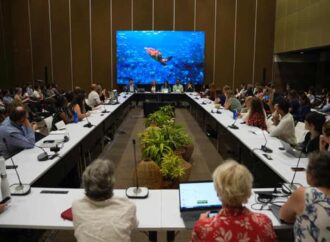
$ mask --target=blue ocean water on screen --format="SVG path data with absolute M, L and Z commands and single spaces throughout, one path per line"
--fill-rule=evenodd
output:
M 166 79 L 170 84 L 174 84 L 176 79 L 180 79 L 182 84 L 186 84 L 188 81 L 192 81 L 195 85 L 201 85 L 204 81 L 204 55 L 205 41 L 204 32 L 178 31 L 117 31 L 116 39 L 117 47 L 117 84 L 122 85 L 129 83 L 129 79 L 133 79 L 135 84 L 143 85 L 144 84 L 150 84 L 152 80 L 156 80 L 158 84 L 163 84 Z

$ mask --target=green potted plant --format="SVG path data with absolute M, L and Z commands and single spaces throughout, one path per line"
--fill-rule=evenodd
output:
M 161 112 L 157 111 L 149 115 L 145 121 L 145 125 L 146 127 L 153 126 L 161 127 L 164 125 L 168 124 L 172 124 L 174 123 L 174 119 L 171 117 Z
M 181 126 L 177 125 L 164 125 L 161 129 L 160 131 L 163 135 L 166 140 L 167 140 L 168 144 L 172 149 L 174 152 L 175 150 L 177 154 L 181 154 L 183 158 L 187 161 L 189 161 L 193 151 L 193 146 L 191 138 L 190 138 L 186 132 Z
M 168 105 L 161 107 L 159 110 L 160 112 L 170 117 L 174 118 L 175 115 L 174 108 L 172 105 Z
M 162 157 L 166 154 L 172 151 L 171 147 L 168 145 L 168 141 L 165 138 L 161 132 L 161 129 L 153 128 L 149 129 L 147 129 L 139 135 L 140 140 L 142 147 L 142 153 L 143 159 L 156 161 L 155 162 L 159 165 L 160 165 Z
M 191 165 L 183 160 L 182 157 L 179 156 L 172 152 L 171 152 L 163 156 L 160 168 L 161 173 L 163 177 L 163 183 L 162 187 L 165 188 L 175 188 L 177 187 L 180 180 L 188 180 L 190 173 L 191 169 Z

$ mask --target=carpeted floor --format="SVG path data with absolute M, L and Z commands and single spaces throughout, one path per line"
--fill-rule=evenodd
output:
M 141 158 L 138 140 L 138 133 L 144 129 L 144 123 L 143 110 L 137 106 L 131 110 L 121 125 L 114 139 L 110 144 L 106 146 L 99 158 L 110 158 L 116 165 L 116 183 L 115 188 L 120 189 L 124 189 L 130 186 L 133 186 L 133 181 L 132 177 L 134 165 L 134 161 L 132 139 L 136 139 L 137 143 L 137 159 Z M 191 173 L 190 180 L 200 180 L 211 179 L 211 175 L 216 166 L 218 166 L 222 161 L 222 159 L 213 145 L 198 125 L 187 109 L 176 109 L 176 123 L 183 125 L 192 138 L 195 145 L 194 152 L 191 159 L 193 165 Z M 73 231 L 60 231 L 51 235 L 53 239 L 43 240 L 48 242 L 52 241 L 57 242 L 70 242 L 76 241 L 73 235 Z M 148 238 L 143 232 L 135 231 L 132 236 L 132 242 L 147 242 Z M 191 231 L 187 230 L 178 233 L 175 241 L 182 242 L 190 240 L 191 235 Z M 158 241 L 162 242 L 166 240 L 166 233 L 163 231 L 158 233 Z

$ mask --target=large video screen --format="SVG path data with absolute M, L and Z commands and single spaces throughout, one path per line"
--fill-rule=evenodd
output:
M 175 83 L 176 79 L 180 79 L 183 85 L 191 81 L 196 85 L 202 85 L 204 81 L 204 60 L 205 38 L 204 32 L 180 31 L 117 31 L 116 35 L 117 53 L 117 84 L 122 85 L 126 85 L 132 78 L 135 84 L 140 85 L 149 85 L 151 81 L 156 80 L 158 84 L 163 84 L 166 80 L 171 84 Z

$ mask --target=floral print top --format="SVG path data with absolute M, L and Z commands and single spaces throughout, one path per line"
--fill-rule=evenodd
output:
M 271 242 L 276 240 L 276 236 L 270 219 L 266 215 L 255 213 L 244 207 L 238 208 L 232 208 L 226 207 L 221 209 L 219 213 L 215 216 L 210 218 L 200 219 L 195 223 L 191 242 Z
M 301 215 L 297 216 L 294 226 L 295 241 L 300 242 L 305 242 L 309 241 L 322 242 L 330 241 L 330 197 L 325 194 L 314 187 L 310 187 L 305 189 L 305 207 L 304 211 Z

